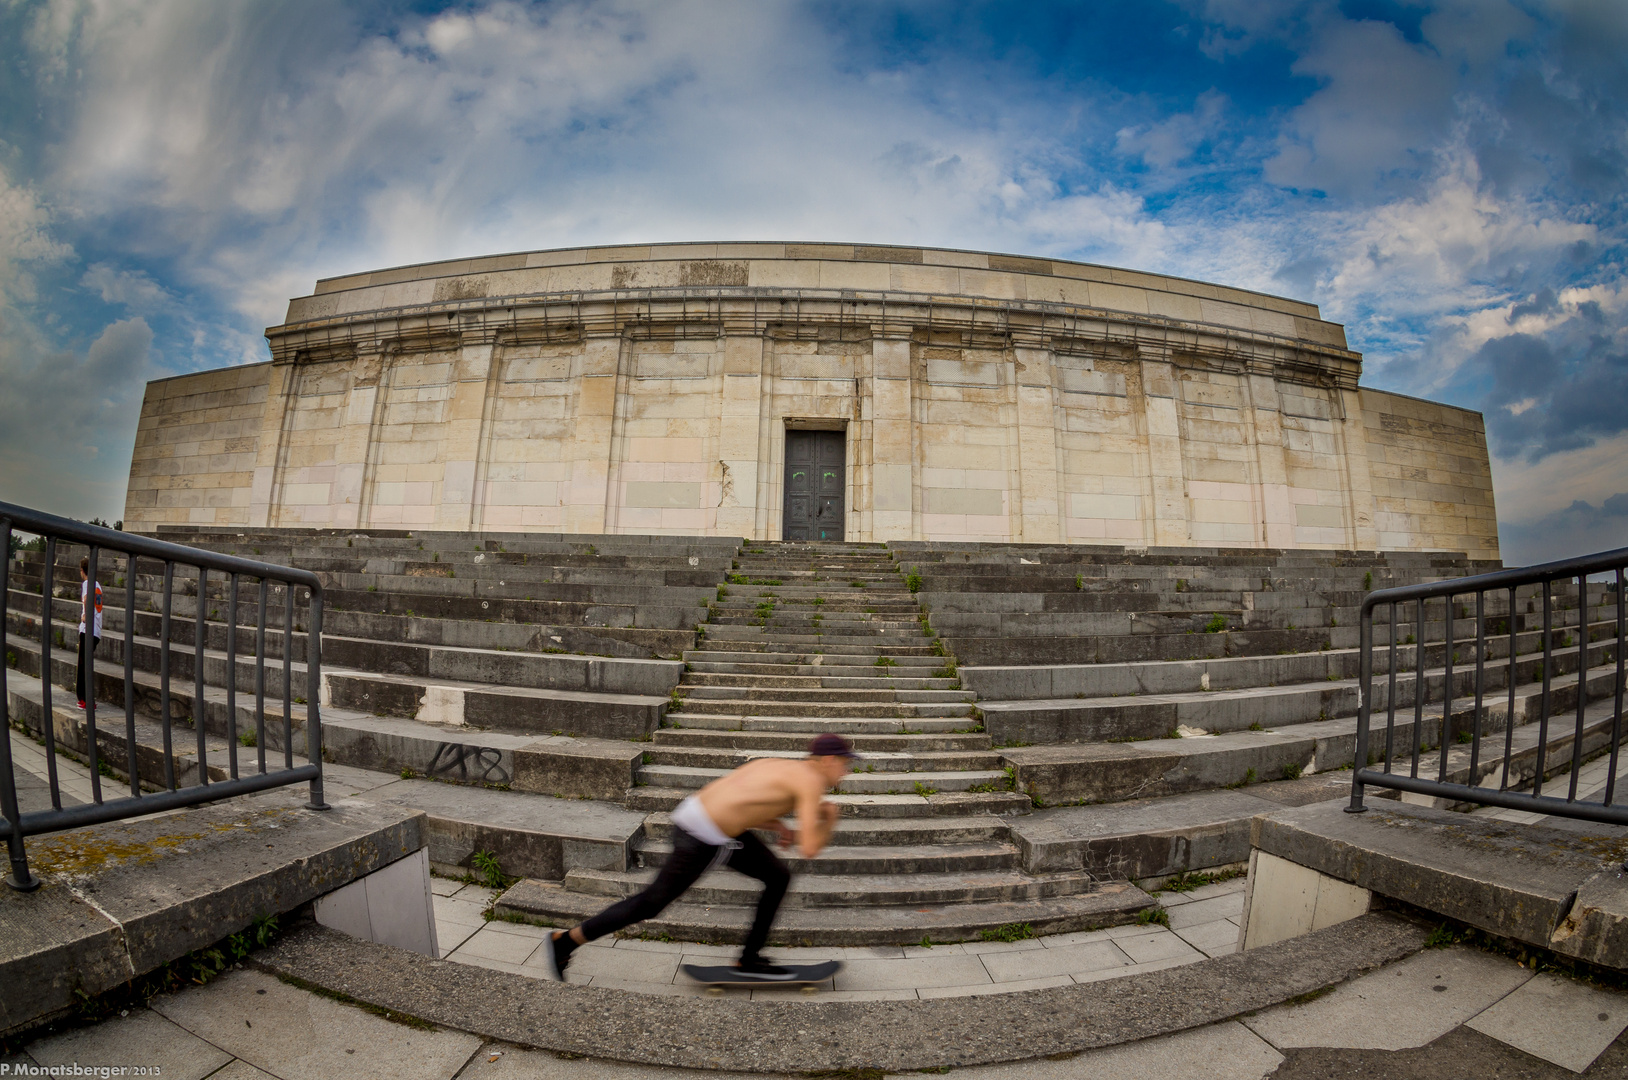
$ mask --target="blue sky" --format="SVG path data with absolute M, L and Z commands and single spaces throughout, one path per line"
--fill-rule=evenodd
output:
M 1617 3 L 1193 0 L 1115 4 L 807 2 L 348 4 L 0 0 L 0 497 L 78 516 L 119 517 L 141 388 L 149 378 L 266 358 L 262 331 L 320 276 L 438 258 L 589 243 L 730 239 L 820 239 L 952 246 L 1074 258 L 1195 277 L 1315 301 L 1365 356 L 1365 384 L 1481 409 L 1487 419 L 1506 560 L 1516 564 L 1628 543 L 1628 281 L 1624 194 L 1628 128 L 1628 5 Z

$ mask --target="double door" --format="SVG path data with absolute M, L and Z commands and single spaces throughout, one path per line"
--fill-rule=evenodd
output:
M 786 435 L 786 455 L 782 538 L 787 541 L 844 540 L 845 433 L 840 431 L 811 431 L 787 430 Z

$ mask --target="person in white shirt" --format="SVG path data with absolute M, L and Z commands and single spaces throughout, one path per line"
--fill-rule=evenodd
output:
M 81 619 L 79 623 L 79 650 L 76 681 L 78 708 L 82 710 L 86 707 L 87 682 L 91 681 L 90 690 L 94 690 L 92 666 L 94 651 L 102 631 L 103 619 L 103 600 L 101 585 L 96 582 L 94 590 L 94 613 L 90 620 L 90 637 L 87 647 L 87 616 L 91 616 L 91 605 L 88 556 L 80 559 L 81 587 Z

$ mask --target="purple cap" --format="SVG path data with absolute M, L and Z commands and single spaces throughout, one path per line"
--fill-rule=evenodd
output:
M 836 756 L 851 758 L 858 758 L 850 742 L 840 735 L 829 733 L 817 735 L 810 743 L 808 753 L 813 757 Z

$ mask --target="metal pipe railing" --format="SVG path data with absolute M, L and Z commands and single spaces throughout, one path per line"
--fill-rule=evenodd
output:
M 12 587 L 12 537 L 19 531 L 42 537 L 40 644 L 41 733 L 45 744 L 51 808 L 22 812 L 10 740 L 12 694 L 5 665 L 0 665 L 0 837 L 5 841 L 11 871 L 5 883 L 26 892 L 40 883 L 29 869 L 25 841 L 30 836 L 145 815 L 299 783 L 309 783 L 309 809 L 324 810 L 320 708 L 323 587 L 314 573 L 110 530 L 0 501 L 0 540 L 6 555 L 0 565 L 0 654 L 6 654 Z M 96 714 L 98 688 L 92 640 L 80 650 L 78 661 L 85 684 L 84 748 L 90 767 L 92 802 L 65 807 L 58 773 L 52 648 L 56 560 L 59 544 L 88 548 L 87 586 L 80 604 L 89 637 L 94 639 L 97 580 L 105 551 L 124 554 L 123 688 L 125 755 L 130 795 L 109 799 L 101 783 L 102 754 Z M 138 558 L 162 563 L 162 606 L 158 638 L 163 791 L 143 793 L 138 766 L 137 691 L 134 667 Z M 178 781 L 172 734 L 171 661 L 176 566 L 196 569 L 191 720 L 196 730 L 196 778 L 183 787 Z M 217 571 L 228 583 L 226 643 L 227 778 L 210 781 L 205 675 L 209 629 L 207 606 L 210 571 Z M 258 580 L 259 600 L 255 615 L 255 722 L 257 770 L 240 768 L 236 708 L 238 591 L 240 578 Z M 284 597 L 281 669 L 284 707 L 282 768 L 268 770 L 265 749 L 265 683 L 268 584 L 276 582 Z M 306 763 L 295 765 L 293 754 L 292 684 L 295 590 L 308 590 L 306 682 Z
M 1471 803 L 1628 826 L 1628 806 L 1616 803 L 1616 780 L 1623 730 L 1625 619 L 1624 584 L 1628 547 L 1593 555 L 1451 580 L 1375 591 L 1364 598 L 1359 631 L 1359 706 L 1350 812 L 1362 813 L 1366 786 L 1419 794 L 1454 803 Z M 1397 741 L 1398 631 L 1405 627 L 1409 604 L 1413 606 L 1413 717 L 1402 751 L 1409 756 L 1405 773 L 1392 755 Z M 1375 610 L 1387 609 L 1388 690 L 1384 704 L 1385 748 L 1380 769 L 1369 749 L 1374 719 Z M 1455 598 L 1474 596 L 1474 670 L 1471 702 L 1458 702 L 1454 672 L 1458 648 L 1470 646 L 1455 630 Z M 1490 639 L 1508 634 L 1507 693 L 1499 732 L 1486 699 Z M 1523 713 L 1535 712 L 1536 739 L 1523 750 L 1516 745 L 1518 687 L 1524 669 L 1536 690 Z M 1442 602 L 1442 668 L 1433 675 L 1426 667 L 1426 607 Z M 1431 747 L 1426 743 L 1427 705 L 1435 675 L 1440 675 L 1440 724 L 1430 712 L 1438 758 L 1435 778 L 1420 776 L 1421 762 Z M 1598 799 L 1579 784 L 1586 761 L 1604 752 L 1609 764 Z M 1531 670 L 1532 653 L 1519 654 L 1524 615 L 1536 614 L 1541 599 L 1537 670 Z M 1569 773 L 1565 796 L 1545 795 L 1542 788 L 1551 771 Z M 1557 760 L 1551 759 L 1551 718 L 1571 708 L 1575 722 L 1555 733 Z M 1576 620 L 1557 624 L 1556 591 L 1564 605 L 1575 587 Z M 1574 674 L 1556 671 L 1571 657 L 1565 637 L 1577 633 Z M 1531 759 L 1530 792 L 1514 762 L 1523 752 Z M 1451 756 L 1462 741 L 1469 744 L 1461 779 Z M 1615 603 L 1610 622 L 1590 617 L 1610 599 Z M 1610 711 L 1590 718 L 1591 702 L 1610 700 Z M 1613 580 L 1590 587 L 1589 577 L 1610 574 Z M 1482 739 L 1494 735 L 1492 758 L 1483 750 Z M 1497 627 L 1493 605 L 1502 606 L 1504 626 Z M 1570 704 L 1558 704 L 1569 690 L 1575 698 Z M 1482 785 L 1498 773 L 1497 787 Z M 1528 612 L 1520 611 L 1524 588 Z

